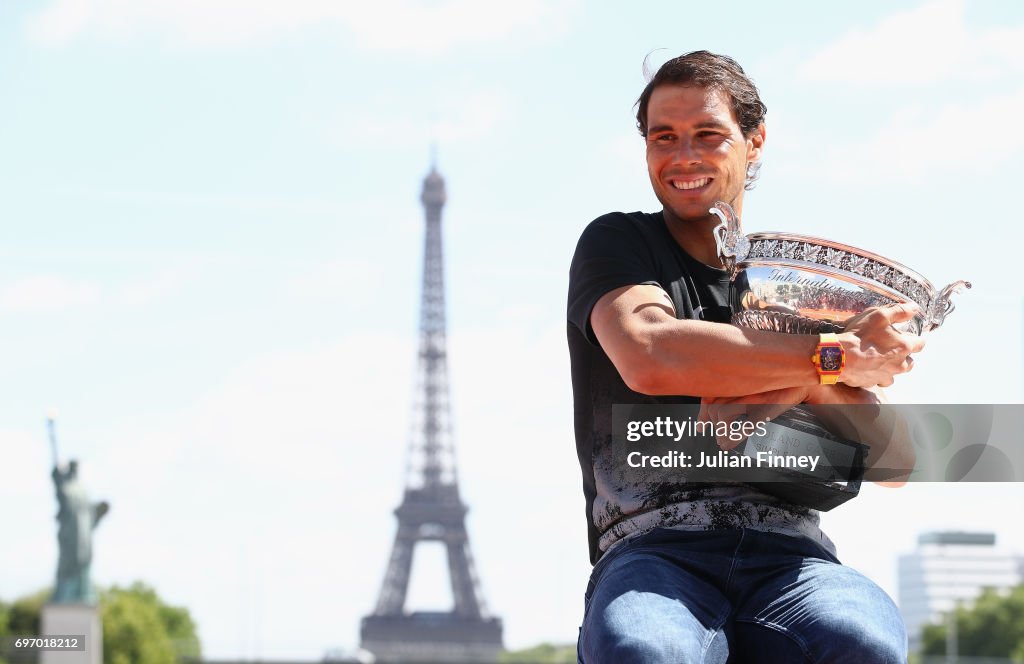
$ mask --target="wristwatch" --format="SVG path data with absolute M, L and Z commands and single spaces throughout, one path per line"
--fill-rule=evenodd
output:
M 832 333 L 822 333 L 814 353 L 811 358 L 820 379 L 820 383 L 824 385 L 833 385 L 837 383 L 845 365 L 845 351 L 836 334 Z

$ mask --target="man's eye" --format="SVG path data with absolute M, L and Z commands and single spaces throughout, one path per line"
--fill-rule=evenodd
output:
M 725 140 L 726 136 L 718 132 L 710 131 L 703 132 L 699 132 L 697 135 L 698 138 L 706 142 L 720 142 Z

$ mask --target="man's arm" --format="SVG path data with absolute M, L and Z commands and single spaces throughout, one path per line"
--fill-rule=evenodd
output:
M 915 465 L 916 455 L 910 437 L 907 423 L 897 410 L 886 407 L 886 400 L 881 390 L 857 388 L 839 384 L 789 388 L 730 398 L 710 398 L 702 400 L 700 419 L 708 421 L 732 421 L 741 416 L 752 421 L 776 418 L 797 404 L 804 404 L 828 430 L 841 437 L 868 445 L 869 450 L 865 463 L 866 469 L 865 478 L 885 486 L 898 487 L 904 485 Z M 722 449 L 734 449 L 741 442 L 724 438 L 717 441 Z
M 779 389 L 818 385 L 820 380 L 810 358 L 818 342 L 817 335 L 795 335 L 749 329 L 718 323 L 677 319 L 670 297 L 656 285 L 636 285 L 615 289 L 599 299 L 591 313 L 590 322 L 598 341 L 630 389 L 649 395 L 685 395 L 715 397 L 739 396 Z M 897 305 L 867 310 L 846 323 L 846 331 L 838 336 L 846 352 L 846 366 L 839 380 L 853 387 L 891 386 L 894 375 L 910 371 L 909 355 L 922 349 L 925 342 L 919 337 L 897 331 L 892 324 L 909 320 L 917 312 L 913 305 Z

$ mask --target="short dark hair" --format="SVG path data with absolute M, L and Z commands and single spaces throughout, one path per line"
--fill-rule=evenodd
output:
M 757 88 L 738 63 L 730 57 L 701 50 L 682 55 L 665 62 L 647 84 L 637 102 L 637 126 L 642 136 L 647 134 L 647 111 L 649 100 L 655 88 L 661 85 L 670 84 L 721 90 L 726 93 L 743 135 L 748 137 L 756 131 L 763 121 L 767 110 L 759 95 Z

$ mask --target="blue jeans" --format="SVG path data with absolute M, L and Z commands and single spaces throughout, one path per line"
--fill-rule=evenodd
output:
M 577 649 L 581 664 L 630 664 L 743 663 L 904 664 L 907 659 L 907 638 L 902 618 L 890 597 L 868 578 L 846 566 L 811 540 L 751 530 L 685 531 L 658 529 L 619 545 L 596 563 L 585 597 L 585 613 Z

